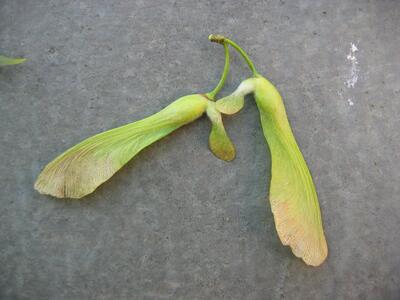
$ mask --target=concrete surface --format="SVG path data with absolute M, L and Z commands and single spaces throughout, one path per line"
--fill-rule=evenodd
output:
M 25 65 L 0 69 L 0 161 L 0 299 L 400 299 L 400 117 L 400 1 L 329 1 L 172 1 L 168 0 L 146 1 L 67 1 L 53 0 L 41 1 L 3 0 L 0 4 L 0 53 L 30 58 Z M 183 94 L 211 91 L 223 67 L 223 48 L 207 41 L 209 33 L 221 33 L 231 37 L 248 51 L 260 71 L 276 83 L 284 98 L 295 133 L 313 174 L 319 195 L 330 252 L 327 262 L 318 269 L 307 267 L 278 241 L 266 196 L 270 177 L 270 159 L 261 131 L 254 101 L 250 97 L 244 110 L 235 117 L 226 118 L 226 125 L 239 151 L 233 163 L 220 162 L 208 150 L 209 121 L 204 118 L 180 130 L 144 151 L 108 182 L 83 201 L 59 200 L 39 195 L 32 187 L 37 174 L 56 155 L 90 135 L 152 114 Z M 231 76 L 223 94 L 228 94 L 250 73 L 240 58 L 234 54 Z

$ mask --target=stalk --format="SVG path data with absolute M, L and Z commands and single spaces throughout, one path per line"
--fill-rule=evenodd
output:
M 249 68 L 253 74 L 254 77 L 258 77 L 259 75 L 252 61 L 249 57 L 247 53 L 237 44 L 231 40 L 221 35 L 217 34 L 211 34 L 209 37 L 209 41 L 219 43 L 224 45 L 227 44 L 231 45 L 234 49 L 238 51 L 244 59 L 248 65 Z
M 223 72 L 219 81 L 216 87 L 210 92 L 205 95 L 211 100 L 214 100 L 216 96 L 220 91 L 224 85 L 228 74 L 229 72 L 229 62 L 230 64 L 229 50 L 228 46 L 225 44 L 223 44 L 225 52 L 225 63 L 224 67 Z

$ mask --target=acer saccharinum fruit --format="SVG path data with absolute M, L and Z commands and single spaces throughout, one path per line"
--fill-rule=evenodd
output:
M 251 78 L 244 80 L 232 94 L 216 102 L 216 108 L 223 114 L 233 114 L 239 111 L 244 105 L 244 97 L 248 94 L 253 93 L 259 112 L 264 136 L 269 146 L 271 155 L 271 177 L 269 198 L 277 232 L 282 243 L 291 247 L 295 256 L 302 258 L 306 264 L 316 266 L 321 265 L 328 255 L 328 249 L 324 233 L 318 198 L 310 172 L 296 141 L 288 120 L 284 104 L 278 91 L 271 82 L 257 72 L 253 63 L 243 49 L 231 40 L 220 35 L 210 35 L 210 40 L 224 45 L 228 44 L 238 51 L 246 61 L 253 74 Z
M 253 94 L 259 111 L 263 132 L 270 149 L 272 165 L 269 197 L 277 231 L 280 239 L 284 245 L 289 245 L 296 256 L 302 258 L 307 265 L 318 266 L 326 259 L 328 252 L 317 195 L 309 169 L 297 144 L 289 123 L 281 96 L 271 82 L 257 72 L 253 63 L 244 50 L 232 41 L 220 35 L 210 35 L 209 40 L 224 45 L 225 55 L 225 65 L 220 81 L 213 91 L 205 94 L 195 94 L 181 97 L 159 112 L 144 119 L 92 136 L 64 152 L 47 165 L 40 174 L 34 186 L 41 193 L 63 198 L 80 198 L 92 192 L 116 172 L 143 149 L 182 126 L 195 120 L 206 113 L 212 124 L 209 140 L 209 147 L 214 154 L 221 159 L 229 161 L 235 157 L 235 149 L 224 127 L 221 114 L 234 114 L 243 108 L 245 95 Z M 251 78 L 245 79 L 232 94 L 215 102 L 214 99 L 223 86 L 229 71 L 229 50 L 227 46 L 231 46 L 243 56 L 253 74 Z
M 220 81 L 213 91 L 203 94 L 195 94 L 181 97 L 157 113 L 138 121 L 100 133 L 81 142 L 58 156 L 45 167 L 38 177 L 34 186 L 36 190 L 43 194 L 47 194 L 60 198 L 81 198 L 91 193 L 100 185 L 107 180 L 123 166 L 143 149 L 181 127 L 197 119 L 206 112 L 212 124 L 209 140 L 209 147 L 216 156 L 224 160 L 232 160 L 235 155 L 235 149 L 224 128 L 220 112 L 216 109 L 214 99 L 223 86 L 229 71 L 229 50 L 225 45 L 225 65 Z

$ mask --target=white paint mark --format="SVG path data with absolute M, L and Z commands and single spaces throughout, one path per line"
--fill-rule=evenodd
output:
M 349 105 L 352 106 L 354 105 L 354 101 L 353 103 L 352 99 L 348 98 L 350 99 L 347 99 Z
M 347 80 L 346 79 L 345 85 L 349 88 L 354 88 L 354 87 L 358 80 L 359 72 L 358 61 L 356 56 L 356 52 L 360 51 L 359 50 L 355 44 L 351 42 L 351 46 L 349 54 L 347 56 L 347 60 L 351 61 L 351 66 L 350 73 Z

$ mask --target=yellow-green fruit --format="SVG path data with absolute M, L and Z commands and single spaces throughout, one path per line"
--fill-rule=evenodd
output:
M 231 112 L 241 108 L 239 99 L 249 93 L 253 93 L 259 110 L 263 132 L 270 149 L 272 162 L 270 190 L 269 197 L 277 231 L 280 239 L 284 245 L 289 245 L 296 256 L 302 258 L 307 265 L 318 266 L 326 259 L 328 252 L 316 190 L 309 169 L 297 144 L 289 123 L 281 96 L 275 87 L 264 77 L 257 75 L 256 77 L 244 80 L 232 95 L 225 98 L 222 106 L 217 104 L 217 108 L 221 108 L 221 112 Z
M 199 118 L 206 110 L 208 101 L 203 95 L 195 94 L 180 98 L 159 112 L 144 119 L 92 136 L 66 151 L 48 164 L 40 174 L 35 184 L 35 189 L 42 193 L 61 198 L 80 198 L 92 192 L 100 185 L 107 180 L 124 165 L 144 148 L 167 135 L 178 128 Z
M 318 198 L 312 178 L 306 163 L 293 135 L 280 94 L 270 82 L 263 77 L 256 79 L 255 97 L 260 113 L 263 130 L 270 149 L 272 160 L 272 172 L 269 197 L 277 231 L 282 243 L 290 246 L 295 255 L 302 258 L 308 265 L 318 266 L 326 259 L 328 252 L 327 244 L 324 234 Z
M 235 157 L 235 148 L 228 135 L 224 127 L 222 119 L 221 112 L 216 109 L 216 102 L 209 101 L 207 109 L 207 114 L 212 124 L 211 132 L 209 138 L 209 146 L 214 155 L 221 159 L 227 161 L 232 161 Z

